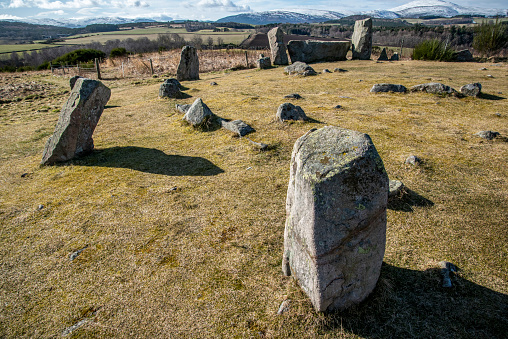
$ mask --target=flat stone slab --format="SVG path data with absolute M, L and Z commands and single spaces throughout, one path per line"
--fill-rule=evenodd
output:
M 371 88 L 370 92 L 378 93 L 379 92 L 390 92 L 405 93 L 407 90 L 406 86 L 394 84 L 383 83 L 381 84 L 376 84 Z
M 329 62 L 346 60 L 346 55 L 350 48 L 351 44 L 349 41 L 327 41 L 305 40 L 292 40 L 288 42 L 287 49 L 292 63 L 299 61 L 307 63 L 318 62 Z
M 441 83 L 427 83 L 425 84 L 421 84 L 413 86 L 410 89 L 411 92 L 425 92 L 434 94 L 447 95 L 456 95 L 457 91 L 449 86 L 445 85 Z
M 245 136 L 246 135 L 255 131 L 254 128 L 253 128 L 241 120 L 228 121 L 224 119 L 220 120 L 221 127 L 222 127 L 237 134 L 241 137 Z

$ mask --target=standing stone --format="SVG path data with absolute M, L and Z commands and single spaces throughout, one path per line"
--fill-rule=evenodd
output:
M 379 277 L 385 249 L 386 231 L 386 213 L 389 181 L 382 161 L 369 136 L 362 133 L 337 127 L 327 126 L 318 130 L 312 130 L 297 140 L 293 149 L 286 205 L 286 219 L 282 268 L 285 275 L 293 275 L 309 297 L 316 311 L 343 310 L 364 300 L 373 290 Z
M 54 133 L 48 140 L 45 146 L 41 163 L 43 165 L 48 165 L 69 160 L 76 156 L 88 154 L 93 150 L 94 146 L 92 135 L 103 111 L 105 106 L 109 99 L 111 94 L 111 90 L 99 81 L 85 78 L 78 78 L 75 83 L 69 98 L 62 108 Z
M 196 48 L 191 46 L 184 46 L 182 49 L 180 61 L 177 70 L 177 80 L 181 81 L 192 80 L 199 80 L 199 60 L 197 55 Z
M 289 65 L 286 47 L 283 40 L 284 38 L 284 34 L 281 28 L 277 27 L 270 30 L 267 35 L 269 40 L 269 44 L 271 52 L 271 57 L 274 65 Z
M 69 82 L 71 90 L 73 89 L 77 80 L 77 79 L 82 78 L 84 77 L 77 75 L 72 77 L 69 80 Z
M 391 56 L 389 61 L 399 61 L 399 54 L 396 52 Z
M 474 60 L 472 53 L 468 50 L 467 49 L 465 50 L 458 51 L 453 53 L 452 58 L 454 61 L 461 62 L 473 62 Z
M 369 18 L 364 20 L 356 20 L 354 28 L 354 32 L 352 36 L 352 59 L 369 60 L 371 56 L 372 46 L 372 20 L 373 19 Z
M 386 48 L 383 48 L 381 53 L 378 59 L 376 60 L 381 61 L 387 61 L 389 60 L 387 55 Z
M 271 62 L 270 57 L 262 57 L 258 59 L 257 58 L 256 63 L 258 68 L 261 69 L 267 69 L 271 68 Z

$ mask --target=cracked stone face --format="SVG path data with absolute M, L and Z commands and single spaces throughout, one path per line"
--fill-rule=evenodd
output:
M 381 159 L 368 135 L 359 132 L 328 126 L 318 130 L 312 130 L 297 141 L 293 150 L 286 206 L 286 221 L 284 239 L 283 272 L 287 275 L 293 275 L 312 302 L 316 311 L 342 310 L 365 299 L 373 290 L 378 280 L 385 249 L 386 229 L 386 211 L 388 191 L 388 178 Z

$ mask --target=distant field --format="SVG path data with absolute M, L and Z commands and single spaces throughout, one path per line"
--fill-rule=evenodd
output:
M 464 24 L 458 23 L 460 22 L 455 23 L 453 22 L 461 19 L 457 18 L 452 18 L 446 19 L 448 18 L 426 19 L 420 19 L 416 18 L 412 19 L 403 19 L 406 21 L 411 24 L 421 24 L 432 25 L 435 21 L 437 26 L 439 21 L 440 22 L 449 20 L 451 25 L 464 26 L 474 26 L 483 22 L 488 22 L 493 21 L 494 23 L 496 19 L 492 18 L 476 17 L 471 18 L 473 19 L 474 23 Z M 499 18 L 498 20 L 502 22 L 507 21 L 508 21 L 508 18 Z M 450 26 L 448 25 L 443 25 L 446 26 Z
M 204 30 L 196 32 L 188 32 L 183 28 L 172 28 L 154 27 L 155 28 L 125 30 L 121 31 L 107 32 L 95 34 L 78 35 L 69 37 L 62 44 L 84 44 L 94 42 L 104 43 L 109 40 L 116 40 L 114 39 L 124 40 L 129 38 L 136 39 L 143 37 L 146 37 L 152 40 L 155 40 L 159 34 L 169 34 L 174 33 L 178 34 L 186 40 L 191 40 L 196 35 L 200 36 L 204 40 L 208 39 L 208 37 L 212 37 L 216 43 L 218 37 L 221 37 L 226 44 L 230 43 L 237 44 L 241 43 L 244 39 L 248 37 L 252 30 L 247 30 L 232 32 L 214 32 L 211 30 Z
M 34 50 L 38 50 L 46 48 L 50 48 L 59 46 L 61 45 L 52 45 L 36 43 L 34 44 L 27 44 L 5 45 L 0 45 L 0 54 L 16 52 L 30 51 Z

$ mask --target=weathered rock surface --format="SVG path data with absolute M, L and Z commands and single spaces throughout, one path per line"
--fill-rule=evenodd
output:
M 210 119 L 215 117 L 215 116 L 206 104 L 202 100 L 201 98 L 197 98 L 194 102 L 189 108 L 186 112 L 183 118 L 185 120 L 194 126 L 200 126 L 205 123 Z
M 271 68 L 271 62 L 270 57 L 263 57 L 256 60 L 257 66 L 260 69 L 267 69 Z
M 300 40 L 292 40 L 288 42 L 287 48 L 292 63 L 299 61 L 307 63 L 329 61 L 329 62 L 346 60 L 346 56 L 351 44 L 349 41 L 330 41 Z
M 191 46 L 185 46 L 182 48 L 180 61 L 178 65 L 177 72 L 177 80 L 181 81 L 194 80 L 199 80 L 199 60 L 197 54 L 196 48 Z
M 300 95 L 297 93 L 294 93 L 286 95 L 285 94 L 284 98 L 293 99 L 302 99 L 301 95 Z
M 74 87 L 71 91 L 69 98 L 62 108 L 54 133 L 48 140 L 45 146 L 42 159 L 41 164 L 48 165 L 69 160 L 77 156 L 86 154 L 92 151 L 94 146 L 92 135 L 103 111 L 105 106 L 109 99 L 111 94 L 111 90 L 99 81 L 84 78 L 76 79 Z
M 279 106 L 279 107 L 276 114 L 276 118 L 280 121 L 282 122 L 288 120 L 300 120 L 304 121 L 308 120 L 308 118 L 301 107 L 300 106 L 296 106 L 290 103 L 284 103 Z
M 411 92 L 424 92 L 443 95 L 456 95 L 457 91 L 454 89 L 446 85 L 439 83 L 428 83 L 424 84 L 421 84 L 413 86 L 410 89 Z
M 160 85 L 159 92 L 159 97 L 178 98 L 181 96 L 180 85 L 179 81 L 177 79 L 171 78 L 172 79 L 167 79 Z
M 391 201 L 395 199 L 401 195 L 402 194 L 405 187 L 403 183 L 401 181 L 395 180 L 389 180 L 389 189 L 388 200 Z
M 492 140 L 500 135 L 500 133 L 498 132 L 494 132 L 489 130 L 487 131 L 481 131 L 475 134 L 476 135 L 479 137 L 484 138 L 482 139 Z
M 176 109 L 182 113 L 184 113 L 184 114 L 188 111 L 191 106 L 190 104 L 176 104 Z
M 354 31 L 352 37 L 352 59 L 369 60 L 371 56 L 372 48 L 372 20 L 373 19 L 369 18 L 364 20 L 358 20 L 355 22 Z
M 246 135 L 255 131 L 253 128 L 241 120 L 228 121 L 223 119 L 220 120 L 221 127 L 222 127 L 237 134 L 241 137 L 245 136 Z
M 374 84 L 370 91 L 375 93 L 380 92 L 396 92 L 403 93 L 407 91 L 406 87 L 402 85 L 383 83 L 381 84 Z
M 378 280 L 385 249 L 386 233 L 386 214 L 388 191 L 388 178 L 382 161 L 369 136 L 362 133 L 336 127 L 328 126 L 318 130 L 312 130 L 297 140 L 293 149 L 290 176 L 286 205 L 286 221 L 284 237 L 284 250 L 282 266 L 284 274 L 294 276 L 310 299 L 316 311 L 343 310 L 352 305 L 360 303 L 372 292 Z
M 421 164 L 422 162 L 422 160 L 418 157 L 414 155 L 410 155 L 405 161 L 405 164 L 414 165 L 416 166 Z
M 471 83 L 473 84 L 468 84 L 461 87 L 460 90 L 461 94 L 465 95 L 466 96 L 476 97 L 480 95 L 481 93 L 482 85 L 479 83 Z
M 267 34 L 269 40 L 269 44 L 271 52 L 271 58 L 274 65 L 288 65 L 289 63 L 286 47 L 283 40 L 284 38 L 284 34 L 281 28 L 277 27 L 270 30 Z
M 386 48 L 383 48 L 379 57 L 377 60 L 380 61 L 387 61 L 389 60 L 387 55 Z
M 460 51 L 454 52 L 452 56 L 453 60 L 460 62 L 473 62 L 474 60 L 473 56 L 469 50 L 465 49 Z
M 71 77 L 69 80 L 69 82 L 71 90 L 73 89 L 78 78 L 79 79 L 84 77 L 78 75 Z
M 310 66 L 303 62 L 296 62 L 291 65 L 287 66 L 284 68 L 284 72 L 290 75 L 294 75 L 296 74 L 306 76 L 311 75 L 315 75 L 317 74 L 314 69 Z

